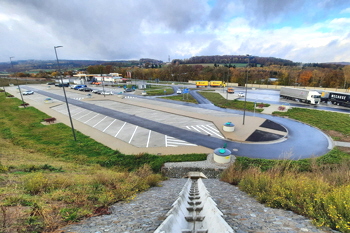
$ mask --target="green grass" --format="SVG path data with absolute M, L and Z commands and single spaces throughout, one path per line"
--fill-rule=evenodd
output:
M 31 107 L 25 108 L 17 108 L 21 103 L 19 99 L 13 98 L 6 98 L 0 95 L 0 103 L 2 107 L 2 111 L 0 111 L 0 137 L 10 140 L 14 145 L 18 145 L 25 149 L 31 149 L 55 158 L 63 158 L 69 161 L 75 161 L 81 164 L 99 164 L 103 166 L 110 167 L 117 166 L 123 169 L 130 171 L 137 169 L 146 163 L 151 164 L 152 168 L 155 172 L 159 172 L 162 163 L 173 161 L 187 161 L 206 160 L 206 155 L 202 154 L 163 156 L 159 156 L 147 154 L 133 155 L 125 155 L 116 150 L 111 149 L 83 134 L 76 130 L 77 141 L 73 141 L 71 128 L 61 123 L 48 125 L 41 124 L 43 119 L 51 117 Z
M 199 93 L 210 101 L 215 105 L 219 107 L 226 108 L 244 110 L 246 107 L 246 110 L 250 111 L 254 111 L 254 106 L 255 104 L 252 102 L 246 102 L 238 100 L 228 100 L 221 96 L 220 94 L 207 91 L 201 91 Z M 256 106 L 262 105 L 265 107 L 271 106 L 269 104 L 257 103 L 256 104 Z M 260 112 L 264 111 L 263 110 L 263 109 L 257 107 L 256 109 L 255 107 L 255 111 Z
M 298 120 L 316 127 L 323 130 L 333 130 L 341 133 L 346 135 L 350 135 L 350 115 L 348 114 L 339 113 L 326 111 L 315 110 L 311 109 L 297 108 L 293 108 L 285 112 L 274 112 L 273 114 L 280 116 L 286 116 Z
M 173 96 L 161 97 L 161 98 L 173 100 L 187 102 L 192 103 L 197 103 L 195 104 L 199 103 L 189 94 L 184 94 L 186 95 L 180 94 L 179 95 Z
M 159 87 L 159 86 L 155 88 L 154 86 L 150 89 L 146 89 L 144 90 L 148 93 L 146 94 L 150 96 L 155 96 L 166 95 L 173 94 L 174 92 L 174 90 L 170 87 Z

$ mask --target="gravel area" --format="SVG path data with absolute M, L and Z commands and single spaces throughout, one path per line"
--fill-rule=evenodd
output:
M 162 222 L 165 218 L 165 214 L 170 210 L 172 204 L 178 196 L 187 179 L 176 179 L 172 178 L 161 183 L 161 187 L 154 187 L 145 192 L 139 194 L 132 200 L 128 202 L 119 202 L 110 207 L 112 214 L 89 218 L 77 224 L 71 225 L 61 229 L 61 233 L 75 232 L 94 233 L 113 232 L 117 233 L 146 232 L 153 232 Z M 287 233 L 310 232 L 336 232 L 328 229 L 318 229 L 312 225 L 311 221 L 290 211 L 269 208 L 259 203 L 245 193 L 241 191 L 235 186 L 222 182 L 217 179 L 204 179 L 203 182 L 210 193 L 217 206 L 222 212 L 227 223 L 238 233 L 263 232 L 278 232 Z

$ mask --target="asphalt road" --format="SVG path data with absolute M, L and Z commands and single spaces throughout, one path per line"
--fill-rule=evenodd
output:
M 195 132 L 183 129 L 167 124 L 144 118 L 116 110 L 111 109 L 75 99 L 68 98 L 69 104 L 93 111 L 100 114 L 136 125 L 144 128 L 198 145 L 213 149 L 219 148 L 226 144 L 228 149 L 232 150 L 237 156 L 246 156 L 252 158 L 279 159 L 291 159 L 295 160 L 304 158 L 317 157 L 326 154 L 332 148 L 332 144 L 327 136 L 319 130 L 308 125 L 292 120 L 269 115 L 255 113 L 255 116 L 265 118 L 285 126 L 289 132 L 287 140 L 281 141 L 274 143 L 240 143 L 218 138 L 212 137 Z M 203 108 L 218 111 L 238 114 L 242 114 L 242 111 L 223 109 L 217 107 L 211 104 L 208 100 L 201 100 L 202 104 L 198 104 L 178 103 L 195 108 Z M 55 94 L 48 91 L 41 90 L 30 87 L 23 86 L 23 88 L 34 90 L 35 92 L 64 102 L 65 100 L 63 95 Z M 164 102 L 168 101 L 174 104 L 174 101 L 164 100 L 160 100 Z M 252 115 L 254 114 L 246 111 L 246 115 Z

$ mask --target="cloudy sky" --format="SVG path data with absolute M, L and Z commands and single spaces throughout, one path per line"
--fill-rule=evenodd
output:
M 297 62 L 350 62 L 350 0 L 344 0 L 175 0 L 9 0 L 0 0 L 0 62 L 9 62 L 9 56 L 16 60 L 33 59 L 40 60 L 55 60 L 54 46 L 64 46 L 57 50 L 60 59 L 103 60 L 116 60 L 150 58 L 166 61 L 174 59 L 184 59 L 192 56 L 209 55 L 240 55 L 251 54 L 256 56 L 284 58 Z

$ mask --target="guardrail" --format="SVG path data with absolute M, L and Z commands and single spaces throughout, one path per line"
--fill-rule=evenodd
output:
M 199 173 L 191 173 L 187 181 L 179 195 L 178 199 L 174 202 L 170 211 L 166 214 L 166 218 L 160 226 L 156 229 L 155 233 L 214 233 L 218 232 L 223 233 L 233 233 L 233 230 L 222 217 L 222 212 L 216 207 L 216 203 L 213 201 L 202 180 L 205 175 L 198 175 Z

